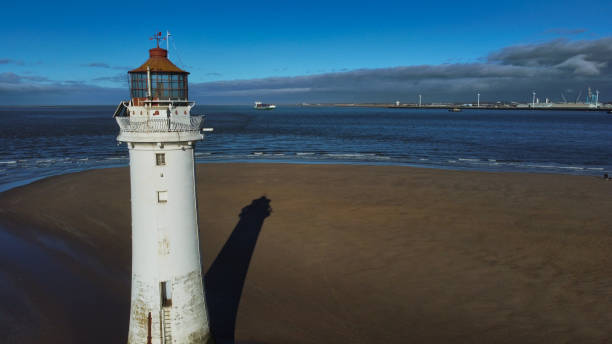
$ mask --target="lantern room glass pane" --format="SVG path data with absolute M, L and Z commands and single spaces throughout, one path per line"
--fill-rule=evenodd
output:
M 187 75 L 180 73 L 151 72 L 151 90 L 153 98 L 166 99 L 187 99 L 188 95 L 187 84 Z M 143 98 L 147 97 L 147 73 L 130 73 L 130 89 L 132 98 Z

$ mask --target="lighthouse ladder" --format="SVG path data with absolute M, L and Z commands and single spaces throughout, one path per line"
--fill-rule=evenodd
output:
M 163 339 L 162 343 L 165 344 L 171 344 L 172 342 L 172 331 L 171 326 L 170 307 L 163 307 L 161 312 L 162 314 L 162 324 L 163 334 L 162 332 Z

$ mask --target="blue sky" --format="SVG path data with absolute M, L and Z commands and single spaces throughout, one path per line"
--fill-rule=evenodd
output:
M 593 1 L 588 3 L 556 1 L 478 1 L 468 2 L 446 1 L 413 3 L 384 1 L 230 2 L 79 2 L 14 2 L 4 4 L 0 26 L 4 32 L 0 52 L 0 73 L 6 81 L 51 85 L 85 85 L 103 90 L 127 88 L 122 76 L 130 68 L 135 68 L 144 62 L 153 43 L 147 39 L 156 31 L 169 30 L 172 34 L 170 57 L 179 66 L 191 72 L 190 82 L 194 84 L 236 80 L 263 79 L 273 77 L 293 77 L 407 66 L 480 63 L 490 54 L 507 47 L 550 42 L 562 38 L 570 41 L 595 40 L 612 36 L 612 26 L 609 21 L 612 5 L 611 1 Z M 0 95 L 0 104 L 10 103 L 10 98 Z M 54 98 L 45 98 L 45 102 L 53 102 Z M 227 97 L 219 100 L 231 102 Z

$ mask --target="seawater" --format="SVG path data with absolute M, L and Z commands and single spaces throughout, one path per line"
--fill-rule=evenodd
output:
M 249 106 L 197 106 L 192 113 L 207 115 L 207 126 L 215 128 L 196 149 L 196 162 L 260 162 L 399 165 L 468 170 L 534 172 L 592 175 L 612 174 L 612 115 L 601 112 L 507 110 L 466 110 L 454 114 L 445 110 L 282 106 L 272 111 L 256 110 Z M 127 147 L 116 143 L 118 127 L 112 116 L 115 106 L 4 107 L 0 107 L 0 191 L 47 176 L 103 167 L 128 166 Z

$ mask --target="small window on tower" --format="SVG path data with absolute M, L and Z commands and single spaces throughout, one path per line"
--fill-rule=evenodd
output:
M 161 166 L 166 165 L 165 158 L 165 153 L 156 153 L 156 164 L 157 166 Z
M 158 196 L 158 203 L 165 203 L 169 200 L 168 199 L 167 191 L 159 191 L 157 192 Z

